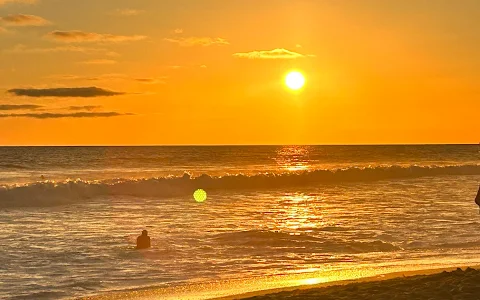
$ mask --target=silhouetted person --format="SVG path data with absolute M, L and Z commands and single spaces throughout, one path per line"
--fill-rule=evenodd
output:
M 150 238 L 148 235 L 148 234 L 147 230 L 143 230 L 141 235 L 137 238 L 137 244 L 136 248 L 139 249 L 146 249 L 151 247 Z
M 478 189 L 477 195 L 475 199 L 475 203 L 479 206 L 480 209 L 480 185 L 479 187 L 479 191 Z M 480 214 L 480 211 L 479 212 Z

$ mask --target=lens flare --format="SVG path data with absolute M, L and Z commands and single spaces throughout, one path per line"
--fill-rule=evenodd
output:
M 194 192 L 193 196 L 196 202 L 201 203 L 207 200 L 207 195 L 206 191 L 202 189 L 199 189 Z

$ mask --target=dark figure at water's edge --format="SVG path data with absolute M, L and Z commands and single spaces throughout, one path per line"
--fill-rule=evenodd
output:
M 477 195 L 475 199 L 475 203 L 479 206 L 480 209 L 480 185 L 479 187 L 479 191 L 478 189 Z
M 150 238 L 148 235 L 148 234 L 147 230 L 143 230 L 142 233 L 142 235 L 138 236 L 137 240 L 137 244 L 136 249 L 146 249 L 151 247 Z

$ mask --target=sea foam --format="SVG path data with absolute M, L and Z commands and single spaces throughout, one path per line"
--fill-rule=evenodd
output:
M 454 175 L 480 175 L 480 165 L 452 165 L 450 166 L 412 166 L 406 167 L 396 166 L 357 168 L 358 167 L 330 170 L 319 170 L 277 174 L 269 173 L 253 175 L 245 175 L 241 174 L 220 176 L 201 175 L 195 178 L 188 174 L 178 177 L 164 177 L 133 179 L 120 179 L 101 181 L 69 180 L 58 182 L 49 181 L 32 183 L 24 185 L 5 186 L 0 188 L 0 207 L 52 206 L 78 202 L 83 200 L 106 196 L 158 197 L 156 198 L 191 195 L 198 187 L 209 191 L 218 190 L 253 189 L 273 189 L 294 186 L 312 186 L 321 184 L 402 179 Z

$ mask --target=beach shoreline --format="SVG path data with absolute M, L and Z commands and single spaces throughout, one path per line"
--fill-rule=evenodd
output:
M 415 277 L 436 275 L 444 273 L 459 272 L 459 270 L 466 272 L 472 270 L 478 273 L 480 279 L 480 271 L 476 271 L 480 268 L 480 266 L 469 267 L 467 266 L 458 267 L 440 268 L 409 271 L 394 272 L 370 277 L 361 278 L 350 280 L 343 280 L 309 285 L 305 285 L 267 290 L 265 290 L 230 296 L 214 298 L 210 300 L 241 300 L 256 299 L 260 300 L 267 299 L 290 299 L 292 296 L 301 291 L 312 294 L 321 290 L 325 291 L 327 288 L 338 287 L 344 287 L 348 285 L 361 285 L 367 283 L 380 283 L 389 281 L 393 279 L 401 279 L 410 280 L 415 278 Z
M 229 295 L 215 296 L 211 292 L 216 290 L 219 286 L 212 282 L 202 284 L 197 286 L 197 288 L 179 287 L 171 289 L 161 289 L 155 288 L 130 291 L 118 291 L 94 296 L 78 298 L 81 299 L 94 300 L 127 299 L 139 299 L 143 300 L 158 299 L 172 299 L 191 300 L 195 299 L 222 300 L 234 300 L 253 299 L 257 300 L 278 299 L 298 299 L 292 298 L 300 294 L 313 294 L 311 296 L 319 293 L 328 295 L 330 289 L 335 289 L 335 292 L 348 290 L 351 285 L 357 285 L 355 289 L 368 290 L 369 285 L 378 285 L 387 291 L 393 288 L 391 281 L 396 280 L 403 285 L 412 284 L 412 289 L 417 279 L 429 282 L 434 286 L 439 286 L 445 284 L 441 281 L 450 276 L 453 276 L 458 279 L 462 279 L 466 276 L 474 275 L 476 279 L 480 280 L 480 265 L 474 265 L 470 266 L 462 265 L 461 266 L 418 269 L 392 272 L 359 278 L 315 283 L 315 280 L 310 280 L 312 284 L 304 283 L 310 281 L 308 280 L 298 281 L 299 285 L 295 285 L 279 287 L 272 287 L 249 292 L 237 293 L 232 293 Z M 444 299 L 442 298 L 424 298 L 427 299 Z M 439 275 L 444 274 L 444 277 L 439 277 Z M 237 283 L 231 282 L 232 286 Z

